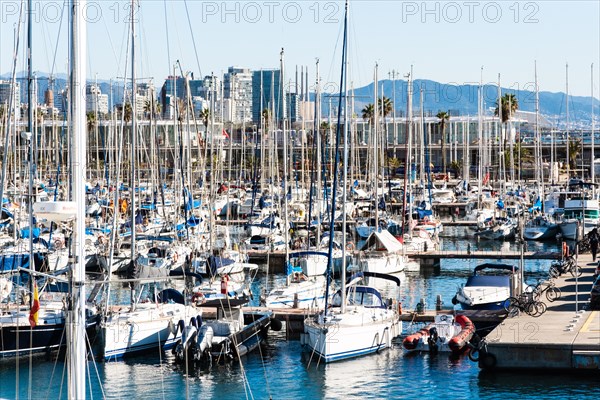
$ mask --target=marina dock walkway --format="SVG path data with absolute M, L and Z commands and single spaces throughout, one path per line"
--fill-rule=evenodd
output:
M 579 264 L 583 269 L 583 274 L 578 279 L 567 273 L 555 280 L 556 286 L 561 290 L 562 296 L 554 302 L 549 302 L 544 298 L 547 305 L 547 312 L 536 318 L 522 313 L 518 316 L 506 319 L 486 336 L 487 352 L 482 351 L 479 358 L 479 366 L 484 369 L 524 369 L 587 370 L 600 371 L 600 311 L 587 311 L 592 283 L 592 275 L 595 267 L 590 254 L 584 254 L 579 257 Z

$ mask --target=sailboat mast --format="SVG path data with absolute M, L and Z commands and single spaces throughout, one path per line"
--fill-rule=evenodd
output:
M 483 119 L 482 112 L 483 108 L 482 97 L 482 83 L 483 67 L 481 67 L 480 81 L 478 89 L 478 152 L 479 156 L 478 181 L 478 187 L 477 206 L 478 210 L 481 206 L 482 187 L 483 175 L 483 170 L 485 166 L 487 170 L 487 164 L 483 161 L 485 160 L 484 153 L 483 128 Z
M 85 315 L 85 288 L 84 284 L 85 276 L 85 197 L 86 157 L 87 144 L 85 103 L 86 39 L 86 26 L 82 13 L 86 8 L 86 0 L 73 0 L 71 4 L 71 19 L 72 39 L 70 61 L 71 59 L 70 100 L 72 121 L 71 142 L 74 146 L 71 170 L 73 177 L 73 191 L 71 195 L 77 206 L 73 243 L 74 262 L 72 266 L 71 301 L 73 308 L 69 321 L 68 337 L 71 347 L 69 355 L 69 386 L 68 390 L 69 398 L 78 399 L 85 399 L 86 395 L 85 383 L 86 335 L 85 328 L 86 324 Z
M 289 232 L 288 209 L 288 199 L 287 195 L 288 189 L 288 166 L 287 137 L 285 111 L 285 102 L 283 105 L 283 110 L 281 117 L 281 126 L 283 138 L 283 199 L 284 233 L 285 242 L 289 244 Z M 280 54 L 280 87 L 281 91 L 280 96 L 281 96 L 280 101 L 283 101 L 285 95 L 284 80 L 284 50 L 282 47 Z M 289 263 L 289 246 L 285 245 L 285 262 Z M 289 273 L 287 279 L 289 285 Z
M 595 144 L 595 139 L 594 134 L 595 136 L 594 112 L 594 65 L 592 62 L 591 67 L 591 181 L 593 185 L 595 182 L 595 152 L 594 148 Z
M 540 197 L 542 205 L 542 209 L 543 211 L 544 193 L 544 185 L 543 162 L 543 157 L 541 143 L 541 135 L 539 127 L 539 92 L 537 76 L 537 62 L 534 63 L 535 69 L 535 115 L 535 145 L 536 167 L 536 179 L 538 182 L 538 196 Z
M 29 185 L 28 189 L 29 199 L 28 203 L 29 227 L 29 236 L 28 238 L 30 259 L 33 260 L 33 230 L 34 226 L 33 215 L 33 203 L 35 199 L 33 192 L 34 169 L 33 149 L 36 136 L 34 132 L 34 114 L 35 104 L 32 65 L 32 1 L 28 0 L 28 25 L 27 48 L 27 58 L 28 76 L 27 80 L 28 90 L 28 152 Z M 33 294 L 33 284 L 34 280 L 30 279 L 30 290 Z M 29 305 L 31 307 L 33 303 L 33 296 L 30 296 Z M 33 263 L 29 267 L 33 269 Z
M 338 107 L 338 114 L 336 130 L 335 157 L 335 161 L 333 167 L 332 198 L 331 202 L 330 229 L 330 237 L 328 251 L 328 257 L 326 277 L 327 281 L 325 295 L 325 304 L 324 309 L 326 314 L 328 307 L 329 290 L 332 278 L 334 233 L 338 178 L 338 170 L 340 159 L 339 149 L 340 143 L 341 114 L 342 102 L 342 90 L 345 90 L 344 81 L 345 83 L 345 71 L 347 55 L 346 56 L 347 46 L 347 34 L 348 12 L 348 0 L 345 1 L 345 10 L 342 52 L 342 60 L 340 84 L 340 93 Z M 345 280 L 342 278 L 342 293 L 346 291 L 345 284 Z M 347 189 L 343 187 L 343 193 Z
M 136 139 L 137 133 L 137 116 L 136 93 L 135 53 L 135 13 L 135 0 L 131 0 L 131 7 L 131 80 L 132 84 L 131 89 L 131 108 L 132 112 L 131 121 L 132 121 L 131 142 L 130 167 L 131 173 L 130 194 L 131 198 L 130 206 L 131 214 L 131 262 L 134 262 L 135 258 L 135 251 L 136 223 L 135 219 L 136 201 L 135 189 L 136 183 L 136 153 L 137 143 Z
M 566 97 L 565 95 L 566 101 L 566 139 L 566 160 L 567 182 L 570 178 L 570 155 L 569 146 L 570 142 L 569 133 L 569 103 L 568 99 L 569 95 L 568 86 L 568 62 L 566 65 Z
M 348 113 L 348 108 L 347 83 L 348 79 L 347 50 L 347 43 L 344 42 L 343 58 L 342 62 L 346 72 L 343 75 L 343 87 L 340 91 L 341 96 L 343 92 L 344 100 L 343 106 L 344 116 L 344 129 L 343 162 L 342 205 L 342 263 L 341 278 L 342 282 L 346 282 L 346 237 L 347 219 L 346 211 L 348 183 L 348 142 L 349 118 L 353 113 L 353 109 Z M 341 295 L 341 311 L 346 312 L 346 294 L 345 290 L 342 290 Z M 346 1 L 346 21 L 348 17 L 348 1 Z M 330 234 L 330 242 L 333 242 L 334 235 L 332 231 Z M 341 115 L 341 110 L 339 112 Z
M 375 228 L 377 232 L 379 229 L 378 194 L 379 178 L 378 180 L 379 170 L 379 166 L 378 135 L 379 114 L 378 99 L 378 64 L 375 65 L 374 80 L 374 96 L 373 119 L 373 149 L 374 159 L 373 163 L 374 167 L 374 190 L 375 212 Z

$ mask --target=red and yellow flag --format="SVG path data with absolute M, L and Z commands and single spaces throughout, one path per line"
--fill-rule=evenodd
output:
M 34 282 L 33 297 L 33 301 L 32 306 L 30 310 L 29 320 L 31 327 L 35 327 L 37 325 L 38 321 L 38 312 L 40 307 L 38 290 L 37 285 L 38 284 Z

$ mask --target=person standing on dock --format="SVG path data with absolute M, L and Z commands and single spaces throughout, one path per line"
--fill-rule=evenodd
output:
M 592 252 L 593 261 L 596 261 L 596 256 L 598 248 L 599 239 L 599 235 L 596 227 L 588 234 L 588 239 L 590 244 L 591 254 Z

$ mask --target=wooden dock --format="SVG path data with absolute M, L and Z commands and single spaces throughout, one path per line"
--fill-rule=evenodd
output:
M 518 251 L 486 251 L 456 250 L 448 251 L 442 250 L 440 251 L 435 251 L 412 254 L 409 257 L 417 260 L 428 259 L 440 260 L 445 258 L 450 259 L 491 259 L 498 260 L 505 259 L 516 260 L 520 259 L 522 254 L 523 259 L 535 259 L 558 260 L 562 256 L 560 252 L 549 252 L 535 251 L 537 252 L 526 251 L 522 253 Z
M 459 250 L 451 251 L 431 251 L 420 253 L 408 254 L 408 257 L 419 262 L 422 267 L 430 267 L 439 266 L 441 259 L 479 259 L 502 260 L 519 260 L 521 257 L 521 252 L 515 251 L 481 251 Z M 280 273 L 285 273 L 285 251 L 249 251 L 248 254 L 250 262 L 264 264 L 268 264 L 271 272 Z M 561 258 L 561 252 L 545 252 L 539 251 L 533 252 L 527 251 L 522 253 L 523 259 L 534 259 L 557 260 Z M 358 252 L 352 252 L 357 254 Z
M 486 336 L 487 351 L 480 352 L 479 365 L 482 369 L 502 369 L 506 370 L 525 369 L 556 370 L 577 370 L 600 371 L 600 311 L 587 311 L 589 301 L 594 265 L 589 254 L 585 254 L 579 257 L 579 264 L 583 269 L 583 275 L 577 279 L 568 274 L 554 280 L 562 293 L 561 298 L 554 302 L 545 301 L 548 307 L 544 314 L 536 318 L 523 313 L 516 317 L 506 319 Z

